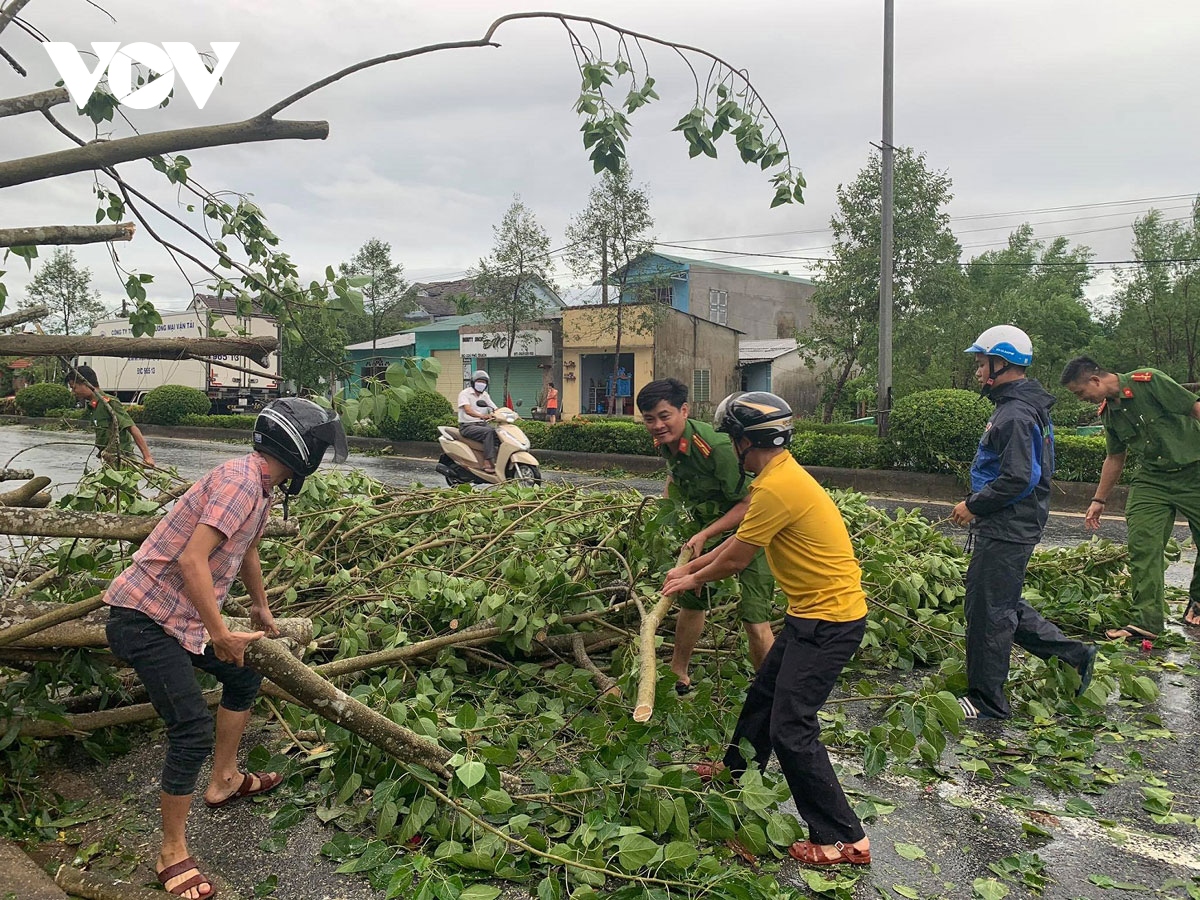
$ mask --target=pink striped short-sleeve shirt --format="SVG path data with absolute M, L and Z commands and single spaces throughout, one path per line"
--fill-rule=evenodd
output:
M 188 651 L 200 655 L 209 638 L 199 614 L 185 592 L 178 560 L 199 524 L 209 525 L 226 536 L 209 558 L 218 605 L 222 606 L 247 551 L 262 536 L 271 507 L 270 482 L 265 459 L 257 452 L 225 462 L 195 483 L 176 503 L 133 556 L 133 563 L 111 583 L 105 598 L 107 605 L 137 609 L 158 623 Z

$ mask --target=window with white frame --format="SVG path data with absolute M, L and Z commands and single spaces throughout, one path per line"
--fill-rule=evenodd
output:
M 693 369 L 692 401 L 696 403 L 706 403 L 711 402 L 711 369 Z
M 721 325 L 727 325 L 728 298 L 727 291 L 714 289 L 709 289 L 709 302 L 710 306 L 709 315 L 710 321 L 714 322 Z

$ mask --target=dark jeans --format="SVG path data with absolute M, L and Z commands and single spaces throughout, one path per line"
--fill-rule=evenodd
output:
M 485 458 L 490 462 L 495 463 L 498 454 L 499 438 L 495 428 L 489 424 L 472 422 L 460 425 L 459 432 L 464 438 L 482 444 Z
M 1021 597 L 1026 569 L 1034 545 L 1012 543 L 977 535 L 967 573 L 965 605 L 968 695 L 983 717 L 1008 718 L 1012 713 L 1003 689 L 1008 676 L 1013 642 L 1043 660 L 1055 657 L 1078 669 L 1084 665 L 1088 654 L 1087 645 L 1066 637 L 1058 627 L 1046 620 Z
M 861 643 L 865 630 L 865 618 L 849 622 L 833 622 L 787 616 L 784 627 L 763 663 L 749 691 L 724 760 L 732 775 L 740 775 L 748 766 L 738 747 L 744 737 L 755 748 L 755 763 L 763 770 L 774 750 L 800 815 L 809 826 L 809 840 L 819 844 L 851 843 L 861 840 L 865 834 L 842 790 L 823 744 L 819 740 L 821 730 L 817 715 L 832 690 L 839 675 Z
M 146 689 L 152 704 L 167 726 L 168 747 L 161 778 L 161 789 L 165 794 L 181 796 L 193 794 L 200 769 L 211 752 L 214 741 L 213 717 L 206 704 L 194 670 L 200 669 L 213 675 L 223 686 L 221 706 L 233 712 L 243 712 L 253 705 L 263 677 L 249 667 L 241 667 L 217 660 L 211 645 L 206 646 L 203 655 L 189 653 L 155 621 L 138 610 L 111 606 L 106 631 L 110 648 L 115 655 L 133 667 Z

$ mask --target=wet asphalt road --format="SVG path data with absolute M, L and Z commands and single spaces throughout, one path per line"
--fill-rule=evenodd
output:
M 900 896 L 894 885 L 915 889 L 922 898 L 972 898 L 972 880 L 994 876 L 987 865 L 1024 850 L 1037 851 L 1052 880 L 1040 896 L 1053 900 L 1186 896 L 1178 891 L 1151 894 L 1170 879 L 1200 879 L 1200 843 L 1195 825 L 1156 825 L 1142 809 L 1141 777 L 1161 778 L 1176 795 L 1175 811 L 1200 816 L 1200 791 L 1193 779 L 1200 747 L 1200 681 L 1180 671 L 1154 673 L 1162 693 L 1156 703 L 1129 716 L 1142 729 L 1154 715 L 1174 737 L 1102 749 L 1106 763 L 1135 777 L 1085 798 L 1098 810 L 1099 820 L 1058 815 L 1046 824 L 1051 838 L 1028 838 L 1021 827 L 1029 817 L 1001 801 L 1019 794 L 1060 813 L 1072 793 L 1055 795 L 1044 789 L 1012 786 L 998 776 L 990 781 L 960 770 L 949 750 L 943 765 L 952 778 L 931 788 L 893 775 L 863 779 L 859 759 L 834 755 L 847 788 L 889 800 L 897 810 L 868 825 L 875 862 L 855 886 L 854 897 Z M 328 832 L 310 818 L 290 835 L 286 851 L 264 852 L 254 848 L 272 833 L 260 807 L 244 805 L 216 815 L 202 809 L 192 815 L 192 849 L 225 879 L 222 896 L 253 896 L 253 886 L 271 871 L 279 876 L 278 900 L 343 897 L 356 899 L 380 896 L 359 880 L 332 875 L 335 866 L 316 854 Z M 61 492 L 77 479 L 91 448 L 80 433 L 0 427 L 0 462 L 29 467 L 52 477 Z M 152 830 L 156 827 L 156 788 L 144 773 L 158 771 L 162 750 L 160 735 L 126 755 L 86 772 L 89 763 L 79 759 L 91 788 L 121 803 Z M 152 447 L 161 464 L 176 466 L 186 477 L 195 477 L 245 449 L 244 444 L 155 438 Z M 393 485 L 440 484 L 431 461 L 353 455 L 347 464 Z M 1087 539 L 1080 516 L 1055 515 L 1047 532 L 1047 545 L 1071 545 Z M 946 503 L 880 500 L 879 506 L 921 506 L 933 520 L 943 519 L 951 509 Z M 1001 736 L 1020 748 L 1029 741 L 1027 733 L 1003 726 L 981 730 L 981 739 Z M 547 471 L 546 477 L 578 483 L 614 484 L 585 474 Z M 882 711 L 873 705 L 851 704 L 852 716 L 868 726 Z M 1101 876 L 1142 886 L 1143 890 L 1101 889 L 1091 879 Z M 662 490 L 660 480 L 639 478 L 620 483 L 653 494 Z M 896 843 L 917 844 L 927 856 L 911 862 L 897 853 Z M 1187 583 L 1190 555 L 1168 573 L 1173 584 Z M 1125 535 L 1120 518 L 1105 525 L 1101 535 L 1121 542 Z M 1018 883 L 1005 882 L 1013 899 L 1037 896 Z M 1126 756 L 1133 745 L 1142 755 L 1141 771 L 1131 771 Z M 787 865 L 780 876 L 799 887 L 804 883 Z M 1181 666 L 1191 661 L 1186 650 L 1170 654 Z M 1130 652 L 1110 645 L 1105 654 Z M 898 677 L 900 686 L 921 675 Z M 528 896 L 520 889 L 508 896 Z

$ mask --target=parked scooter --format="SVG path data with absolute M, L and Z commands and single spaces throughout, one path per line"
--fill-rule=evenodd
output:
M 466 483 L 473 484 L 499 484 L 512 479 L 540 484 L 542 477 L 537 459 L 529 452 L 530 440 L 515 423 L 519 416 L 510 408 L 499 408 L 492 413 L 492 420 L 499 439 L 499 446 L 494 472 L 489 474 L 483 468 L 485 461 L 481 444 L 463 437 L 457 427 L 439 426 L 439 442 L 442 452 L 436 467 L 437 472 L 444 476 L 449 486 Z

